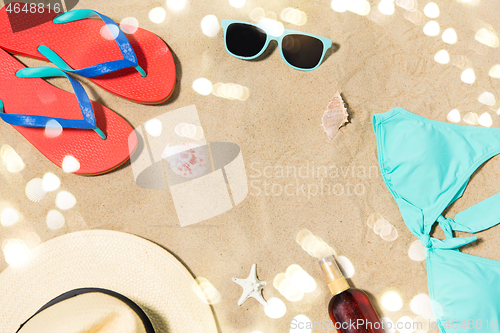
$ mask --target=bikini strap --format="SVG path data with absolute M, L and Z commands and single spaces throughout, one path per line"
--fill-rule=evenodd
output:
M 456 214 L 452 228 L 453 230 L 466 232 L 470 233 L 474 233 L 488 229 L 500 223 L 500 201 L 500 192 L 490 197 L 457 214 Z

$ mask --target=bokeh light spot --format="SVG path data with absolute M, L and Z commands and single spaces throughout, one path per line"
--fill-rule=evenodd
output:
M 179 123 L 175 128 L 175 133 L 181 137 L 183 137 L 192 138 L 196 140 L 201 140 L 203 137 L 203 131 L 202 127 L 193 125 L 194 124 Z
M 486 127 L 491 127 L 493 123 L 493 121 L 489 113 L 486 112 L 479 116 L 478 121 L 479 125 Z
M 215 15 L 207 15 L 202 19 L 201 23 L 201 27 L 202 31 L 205 35 L 209 37 L 216 37 L 220 29 L 219 21 Z
M 4 144 L 1 148 L 0 153 L 2 160 L 5 164 L 8 172 L 13 173 L 17 173 L 21 171 L 25 168 L 25 165 L 22 159 L 17 153 L 10 145 Z
M 389 223 L 385 218 L 381 217 L 379 217 L 375 222 L 373 228 L 374 232 L 378 235 L 380 235 L 381 230 L 387 225 L 389 225 Z
M 127 17 L 120 21 L 120 28 L 124 33 L 128 34 L 132 34 L 136 32 L 138 30 L 139 24 L 138 20 L 134 17 Z
M 286 273 L 280 272 L 282 273 L 278 273 L 273 280 L 273 285 L 275 288 L 275 289 L 279 290 L 279 288 L 282 282 L 286 280 L 287 278 L 285 274 Z
M 110 24 L 106 24 L 102 26 L 100 30 L 100 35 L 104 38 L 108 40 L 113 40 L 117 38 L 119 34 L 119 28 L 115 25 Z
M 449 53 L 445 50 L 444 49 L 437 52 L 434 57 L 434 60 L 440 64 L 448 64 L 450 60 Z
M 343 256 L 339 256 L 336 260 L 345 278 L 350 278 L 354 275 L 355 271 L 354 267 L 352 263 L 347 257 Z
M 57 194 L 56 199 L 56 205 L 59 209 L 63 210 L 67 210 L 75 206 L 76 202 L 76 198 L 69 192 L 65 191 L 61 191 Z
M 265 11 L 263 8 L 259 7 L 255 8 L 250 12 L 250 19 L 255 22 L 258 22 L 266 16 Z
M 421 261 L 425 260 L 426 256 L 426 251 L 424 246 L 423 246 L 419 240 L 415 240 L 410 246 L 408 252 L 408 254 L 411 260 L 417 261 Z
M 283 21 L 288 22 L 295 25 L 300 26 L 304 25 L 307 21 L 307 14 L 301 10 L 290 7 L 287 7 L 282 11 L 280 16 Z
M 325 242 L 320 238 L 314 235 L 307 229 L 303 229 L 297 234 L 296 239 L 297 243 L 307 252 L 312 256 L 319 259 L 323 258 L 330 255 L 337 256 L 335 250 L 332 248 Z
M 416 6 L 415 0 L 396 0 L 396 5 L 397 5 L 402 8 L 406 9 L 407 11 L 414 10 Z
M 305 271 L 301 268 L 300 269 L 300 270 L 295 271 L 291 276 L 289 279 L 294 286 L 299 290 L 304 293 L 310 293 L 317 289 L 317 284 L 313 277 L 311 276 Z
M 476 113 L 470 112 L 463 117 L 463 121 L 467 123 L 467 124 L 474 125 L 478 125 L 479 123 L 478 115 Z
M 292 321 L 292 322 L 297 325 L 291 325 L 290 332 L 291 333 L 310 333 L 312 332 L 312 328 L 313 326 L 311 321 L 306 315 L 300 314 L 296 316 L 295 316 Z
M 405 11 L 404 17 L 409 21 L 417 25 L 419 25 L 423 22 L 424 18 L 424 16 L 422 12 L 416 9 L 412 10 L 410 10 L 406 12 Z
M 394 14 L 395 10 L 394 1 L 392 0 L 383 0 L 379 3 L 378 8 L 378 9 L 382 14 L 386 15 L 390 15 Z
M 63 158 L 62 167 L 63 171 L 67 173 L 72 173 L 78 171 L 80 168 L 80 164 L 78 160 L 73 156 L 69 155 L 67 155 Z
M 167 0 L 167 7 L 172 10 L 175 11 L 179 11 L 183 9 L 186 5 L 186 1 L 184 0 Z
M 166 12 L 164 8 L 160 7 L 155 7 L 157 8 L 153 8 L 149 13 L 149 19 L 154 23 L 160 24 L 160 23 L 164 22 L 164 21 L 166 17 Z
M 412 299 L 410 303 L 410 307 L 413 312 L 418 315 L 420 315 L 429 321 L 433 321 L 434 319 L 432 310 L 431 305 L 431 301 L 428 295 L 426 294 L 418 294 Z
M 276 319 L 278 319 L 282 317 L 286 314 L 286 306 L 283 301 L 278 298 L 273 297 L 267 301 L 267 304 L 264 309 L 266 315 L 271 318 Z
M 178 136 L 179 135 L 180 137 L 184 137 L 184 134 L 183 136 L 182 131 L 184 127 L 184 126 L 188 126 L 188 124 L 184 123 L 179 123 L 174 129 L 174 130 Z
M 297 264 L 292 264 L 287 268 L 286 273 L 280 273 L 276 275 L 273 281 L 273 285 L 280 293 L 283 296 L 288 300 L 292 302 L 296 302 L 301 300 L 304 296 L 304 293 L 310 293 L 316 290 L 317 286 L 316 281 L 306 272 Z
M 245 101 L 250 97 L 250 92 L 248 88 L 237 84 L 231 83 L 222 83 L 218 82 L 212 86 L 212 94 L 218 97 L 224 98 L 230 100 L 236 100 Z
M 50 210 L 47 215 L 46 219 L 46 223 L 49 229 L 54 230 L 56 230 L 62 228 L 65 224 L 65 219 L 63 215 L 59 212 L 56 210 Z
M 458 38 L 455 29 L 451 28 L 449 28 L 445 30 L 442 35 L 442 39 L 445 43 L 450 44 L 455 44 L 458 40 Z
M 426 23 L 423 29 L 424 34 L 431 37 L 436 36 L 440 33 L 440 27 L 438 22 L 434 21 L 428 21 L 430 22 Z
M 3 249 L 5 260 L 11 267 L 15 268 L 19 268 L 26 264 L 29 260 L 31 255 L 30 250 L 24 241 L 17 239 L 9 239 L 5 244 Z
M 335 11 L 341 13 L 347 11 L 348 7 L 348 1 L 342 0 L 332 0 L 331 3 L 331 8 Z
M 189 124 L 185 126 L 184 126 L 181 131 L 182 135 L 182 136 L 186 137 L 190 137 L 190 128 Z
M 57 137 L 62 133 L 63 129 L 59 122 L 53 119 L 51 119 L 46 123 L 45 130 L 45 136 L 47 136 L 49 138 L 53 138 Z
M 389 291 L 384 294 L 381 299 L 382 306 L 389 311 L 397 311 L 401 309 L 403 305 L 403 302 L 400 296 L 397 292 L 393 291 Z
M 304 293 L 295 287 L 289 279 L 286 279 L 280 283 L 278 291 L 289 301 L 291 302 L 295 302 L 299 301 L 304 297 Z
M 19 213 L 15 210 L 11 208 L 4 208 L 0 216 L 0 223 L 4 226 L 6 227 L 11 226 L 18 222 L 19 218 Z
M 393 225 L 389 223 L 389 224 L 384 227 L 380 232 L 380 236 L 383 240 L 388 241 L 393 241 L 397 239 L 398 237 L 398 232 L 394 225 Z
M 499 40 L 495 32 L 489 30 L 485 28 L 481 28 L 476 32 L 475 36 L 475 40 L 476 40 L 481 43 L 490 47 L 495 48 L 499 46 Z
M 500 64 L 495 64 L 494 67 L 493 65 L 489 71 L 489 76 L 493 78 L 500 78 Z
M 302 269 L 299 265 L 295 264 L 293 264 L 289 266 L 285 272 L 285 274 L 288 279 L 291 279 L 294 273 L 299 272 L 297 271 L 302 271 Z
M 216 304 L 220 302 L 221 296 L 219 292 L 213 285 L 209 280 L 203 277 L 197 277 L 193 283 L 192 288 L 196 295 L 206 304 Z
M 39 245 L 41 243 L 41 239 L 39 235 L 34 232 L 28 232 L 23 238 L 26 244 L 30 249 L 35 247 Z
M 202 95 L 207 96 L 212 92 L 212 82 L 205 78 L 198 78 L 193 82 L 192 87 L 196 92 Z
M 366 0 L 352 0 L 348 1 L 348 10 L 356 14 L 361 16 L 365 16 L 369 14 L 371 9 L 370 3 Z
M 403 316 L 397 321 L 396 326 L 397 328 L 398 326 L 398 331 L 401 333 L 410 333 L 414 332 L 415 328 L 414 322 L 413 319 L 407 316 Z
M 395 333 L 395 325 L 393 321 L 390 318 L 386 317 L 382 317 L 381 319 L 381 323 L 382 323 L 385 330 L 385 333 Z
M 464 70 L 461 75 L 461 80 L 465 83 L 469 84 L 473 84 L 475 81 L 476 77 L 473 69 L 472 68 L 468 68 Z
M 61 183 L 60 179 L 54 174 L 50 172 L 48 172 L 43 176 L 42 183 L 43 189 L 48 192 L 54 191 L 58 189 Z
M 485 91 L 478 97 L 478 101 L 483 104 L 490 106 L 494 106 L 496 104 L 496 100 L 493 94 Z
M 438 17 L 439 17 L 440 13 L 439 7 L 436 3 L 432 2 L 429 2 L 424 8 L 423 13 L 424 11 L 424 15 L 430 18 L 434 19 Z
M 245 5 L 246 1 L 247 0 L 229 0 L 229 4 L 234 7 L 237 8 L 241 8 Z
M 263 18 L 258 22 L 262 27 L 265 31 L 267 33 L 270 35 L 278 37 L 283 35 L 284 31 L 284 24 L 273 19 L 267 18 Z
M 374 225 L 374 224 L 378 218 L 377 215 L 377 213 L 371 213 L 367 219 L 367 223 L 366 221 L 367 226 L 371 229 L 373 229 Z
M 161 121 L 157 119 L 152 119 L 148 121 L 147 121 L 145 125 L 145 128 L 148 134 L 154 137 L 159 137 L 161 134 L 163 129 Z
M 450 111 L 447 116 L 447 120 L 454 123 L 459 123 L 461 119 L 461 117 L 460 112 L 456 109 L 454 109 Z
M 200 126 L 196 126 L 196 133 L 193 137 L 193 139 L 197 140 L 201 140 L 203 138 L 204 132 L 203 128 Z

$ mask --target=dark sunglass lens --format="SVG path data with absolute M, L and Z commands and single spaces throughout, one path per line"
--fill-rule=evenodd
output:
M 296 67 L 304 69 L 310 69 L 316 67 L 319 63 L 323 54 L 323 45 L 322 41 L 314 37 L 303 35 L 291 34 L 285 36 L 282 41 L 282 51 L 284 56 L 288 63 Z
M 265 32 L 254 26 L 248 24 L 236 23 L 232 23 L 227 28 L 225 37 L 228 50 L 233 54 L 242 57 L 251 57 L 257 55 L 263 48 L 266 42 L 267 36 Z

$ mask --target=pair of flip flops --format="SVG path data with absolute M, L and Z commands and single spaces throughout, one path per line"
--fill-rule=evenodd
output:
M 81 84 L 67 73 L 88 77 L 94 83 L 114 94 L 132 101 L 145 104 L 158 104 L 170 98 L 175 84 L 175 67 L 172 55 L 168 47 L 159 37 L 148 31 L 138 28 L 135 33 L 126 36 L 110 18 L 89 9 L 79 9 L 60 14 L 45 8 L 42 14 L 44 23 L 21 31 L 13 32 L 9 20 L 9 7 L 0 8 L 0 118 L 12 125 L 46 157 L 60 167 L 69 155 L 78 161 L 79 167 L 74 173 L 85 175 L 103 174 L 125 163 L 137 144 L 133 129 L 122 117 L 104 106 L 89 99 Z M 57 67 L 38 67 L 26 68 L 7 52 L 52 62 Z M 41 78 L 65 75 L 70 81 L 75 95 L 52 86 Z M 18 11 L 14 20 L 33 20 L 33 13 Z M 55 124 L 63 128 L 62 132 L 47 136 L 47 125 Z M 101 20 L 89 19 L 97 15 Z M 107 35 L 101 31 L 107 27 Z M 19 2 L 19 8 L 26 4 Z

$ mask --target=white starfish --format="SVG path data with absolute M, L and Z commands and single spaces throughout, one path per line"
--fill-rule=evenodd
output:
M 238 302 L 238 305 L 241 306 L 248 298 L 253 297 L 263 305 L 266 305 L 267 303 L 262 295 L 262 290 L 266 283 L 267 282 L 261 281 L 257 278 L 256 269 L 256 264 L 252 264 L 251 271 L 248 278 L 244 279 L 234 278 L 232 280 L 243 288 L 243 293 L 241 297 Z

